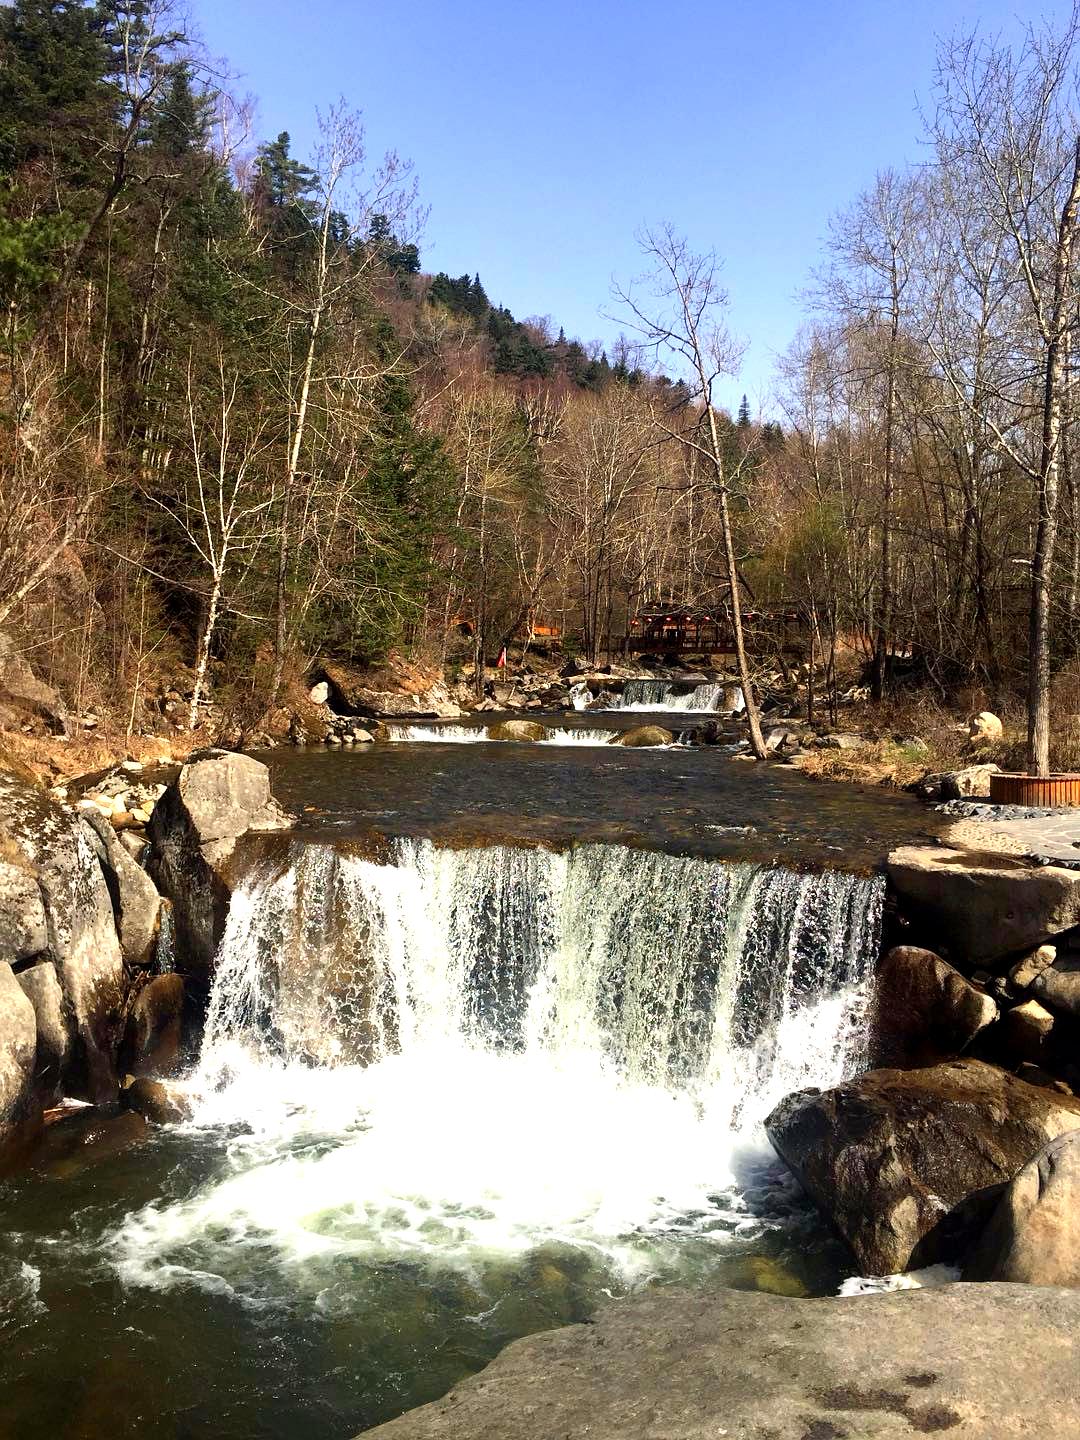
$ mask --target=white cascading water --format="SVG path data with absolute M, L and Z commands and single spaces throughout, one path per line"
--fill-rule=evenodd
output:
M 215 972 L 201 1062 L 189 1085 L 195 1126 L 231 1134 L 228 1172 L 181 1203 L 138 1211 L 113 1236 L 115 1260 L 129 1283 L 243 1288 L 246 1275 L 272 1258 L 318 1305 L 342 1283 L 338 1266 L 399 1260 L 476 1272 L 551 1243 L 576 1247 L 621 1285 L 644 1281 L 691 1240 L 713 1246 L 754 1223 L 744 1199 L 746 1177 L 763 1164 L 762 1118 L 783 1094 L 803 1086 L 833 1084 L 861 1064 L 868 979 L 879 931 L 883 882 L 839 873 L 807 874 L 594 844 L 567 852 L 501 847 L 455 850 L 403 839 L 383 864 L 326 844 L 295 845 L 289 859 L 253 871 L 234 894 Z
M 615 709 L 637 711 L 676 711 L 686 713 L 715 713 L 723 711 L 738 713 L 744 708 L 742 692 L 736 685 L 702 682 L 686 693 L 677 693 L 672 682 L 664 680 L 627 680 Z
M 490 742 L 492 738 L 485 727 L 447 724 L 414 724 L 396 723 L 386 725 L 387 739 L 395 742 L 414 743 L 421 742 L 465 744 Z M 545 724 L 546 739 L 538 743 L 557 746 L 568 745 L 580 745 L 593 746 L 610 744 L 619 732 L 609 728 L 578 726 L 557 727 Z

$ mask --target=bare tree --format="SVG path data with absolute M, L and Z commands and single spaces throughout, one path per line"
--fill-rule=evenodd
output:
M 1034 483 L 1036 515 L 1032 555 L 1029 626 L 1028 744 L 1031 773 L 1049 772 L 1051 651 L 1050 646 L 1051 589 L 1058 520 L 1061 419 L 1069 331 L 1076 294 L 1073 253 L 1080 195 L 1080 120 L 1077 115 L 1075 58 L 1080 27 L 1076 8 L 1061 34 L 1030 26 L 1018 54 L 969 37 L 944 48 L 939 60 L 939 103 L 933 130 L 941 165 L 965 169 L 979 184 L 973 200 L 1002 235 L 1018 273 L 1025 326 L 1017 350 L 1027 355 L 1027 365 L 1018 368 L 1016 399 L 1025 400 L 1020 391 L 1034 392 L 1038 424 L 1029 431 L 995 428 L 996 443 Z
M 721 375 L 732 373 L 739 355 L 722 320 L 728 297 L 719 282 L 719 263 L 715 253 L 695 254 L 670 225 L 644 231 L 638 241 L 652 268 L 650 274 L 635 286 L 616 290 L 616 296 L 630 315 L 630 326 L 655 353 L 675 357 L 688 372 L 691 382 L 690 398 L 702 404 L 703 432 L 700 439 L 678 433 L 661 414 L 657 422 L 664 431 L 698 450 L 712 470 L 715 495 L 720 514 L 735 652 L 752 752 L 757 760 L 765 760 L 766 752 L 745 644 L 739 574 L 730 509 L 730 489 L 714 402 L 714 388 Z

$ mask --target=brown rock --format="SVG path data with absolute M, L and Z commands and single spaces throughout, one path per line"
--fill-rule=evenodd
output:
M 1053 964 L 1057 956 L 1056 946 L 1046 944 L 1038 947 L 1014 965 L 1009 973 L 1009 978 L 1018 989 L 1027 989 L 1042 972 Z
M 809 1090 L 786 1097 L 766 1120 L 770 1141 L 852 1249 L 862 1274 L 884 1275 L 954 1257 L 986 1218 L 987 1191 L 1008 1181 L 1047 1140 L 1080 1127 L 1080 1100 L 1040 1090 L 995 1067 L 966 1058 L 913 1072 L 889 1069 L 870 1072 L 825 1092 Z
M 139 992 L 129 1013 L 122 1052 L 122 1058 L 126 1068 L 135 1076 L 151 1075 L 166 1076 L 174 1073 L 179 1068 L 182 1033 L 182 1016 L 184 1000 L 184 981 L 177 973 L 153 977 Z
M 1005 1190 L 965 1269 L 965 1278 L 1080 1288 L 1080 1131 L 1059 1136 L 1044 1146 L 1019 1172 Z
M 628 748 L 647 748 L 673 744 L 675 739 L 674 734 L 665 728 L 655 725 L 644 725 L 627 730 L 615 737 L 612 743 Z
M 121 1093 L 126 1106 L 154 1124 L 165 1124 L 182 1123 L 190 1118 L 190 1107 L 185 1097 L 160 1081 L 144 1077 L 137 1077 Z
M 1002 1047 L 1013 1063 L 1020 1061 L 1037 1062 L 1045 1057 L 1048 1040 L 1054 1025 L 1054 1016 L 1034 999 L 1004 1011 L 1002 1016 L 1001 1039 Z
M 535 721 L 519 720 L 514 719 L 487 727 L 486 733 L 489 739 L 495 741 L 542 742 L 548 738 L 548 731 L 545 726 Z
M 904 1066 L 931 1063 L 960 1055 L 982 1029 L 997 1019 L 998 1010 L 994 1000 L 966 980 L 957 970 L 931 951 L 903 945 L 890 950 L 883 961 L 876 981 L 874 1010 L 875 1052 L 880 1064 Z
M 1055 1011 L 1080 1019 L 1080 968 L 1065 970 L 1055 966 L 1043 970 L 1032 983 L 1032 993 Z

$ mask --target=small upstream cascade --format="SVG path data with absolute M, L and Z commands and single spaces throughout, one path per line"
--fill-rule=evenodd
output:
M 180 1203 L 133 1215 L 115 1238 L 120 1271 L 135 1284 L 247 1284 L 246 1255 L 275 1256 L 292 1282 L 322 1292 L 342 1283 L 336 1264 L 405 1262 L 476 1274 L 555 1245 L 585 1256 L 605 1285 L 632 1286 L 660 1273 L 676 1275 L 691 1239 L 710 1254 L 748 1224 L 744 1160 L 770 1166 L 760 1121 L 781 1096 L 802 1086 L 832 1084 L 862 1064 L 869 973 L 878 940 L 883 891 L 881 878 L 730 864 L 597 843 L 558 853 L 538 848 L 443 849 L 423 840 L 397 840 L 376 860 L 345 845 L 295 843 L 287 857 L 261 861 L 234 893 L 213 981 L 201 1060 L 188 1085 L 198 1128 L 235 1135 L 227 1175 Z
M 447 723 L 434 724 L 394 722 L 385 725 L 388 741 L 409 743 L 433 743 L 468 744 L 489 742 L 491 738 L 486 727 L 479 725 L 466 725 Z M 549 745 L 608 745 L 617 733 L 609 728 L 580 726 L 552 726 L 540 721 L 547 732 L 547 738 L 537 743 Z
M 675 683 L 665 680 L 627 680 L 615 709 L 636 711 L 671 711 L 695 713 L 714 713 L 722 711 L 740 712 L 744 707 L 742 692 L 737 685 L 703 682 L 684 692 L 677 691 Z

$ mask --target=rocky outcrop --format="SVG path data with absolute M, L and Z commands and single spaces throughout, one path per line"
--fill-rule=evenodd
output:
M 249 832 L 285 829 L 294 822 L 271 796 L 269 769 L 254 758 L 231 752 L 209 751 L 190 759 L 155 806 L 149 829 L 151 853 L 148 867 L 160 890 L 173 904 L 178 946 L 194 969 L 209 969 L 223 932 L 232 886 L 230 861 L 239 838 Z
M 522 720 L 509 720 L 487 728 L 487 737 L 493 741 L 544 742 L 548 737 L 548 732 L 545 726 L 538 722 Z
M 453 701 L 442 682 L 436 682 L 421 692 L 405 693 L 399 690 L 380 689 L 360 674 L 341 664 L 325 665 L 321 671 L 321 683 L 327 686 L 327 703 L 336 714 L 377 718 L 417 719 L 428 718 L 458 718 L 462 713 L 460 707 Z
M 786 1097 L 767 1118 L 766 1127 L 772 1143 L 827 1218 L 851 1247 L 861 1273 L 880 1276 L 954 1257 L 986 1217 L 987 1192 L 1010 1181 L 1047 1140 L 1080 1127 L 1080 1100 L 1031 1086 L 1004 1071 L 976 1060 L 962 1060 L 914 1071 L 874 1070 L 825 1092 L 808 1090 Z
M 0 959 L 24 968 L 31 960 L 52 963 L 63 994 L 64 1010 L 71 1027 L 71 1043 L 64 1076 L 65 1093 L 97 1103 L 109 1103 L 116 1098 L 117 1080 L 114 1060 L 123 986 L 123 960 L 115 928 L 112 902 L 98 855 L 100 839 L 84 820 L 36 789 L 0 771 L 0 842 L 6 862 L 33 885 L 17 884 L 8 870 L 8 887 L 1 892 L 0 936 L 6 939 Z M 42 915 L 44 919 L 44 945 L 34 949 L 42 935 Z
M 1040 1440 L 1075 1440 L 1077 1375 L 1075 1335 L 1080 1324 L 1080 1293 L 1022 1286 L 957 1284 L 935 1288 L 843 1299 L 804 1300 L 721 1289 L 699 1296 L 656 1290 L 604 1306 L 593 1321 L 516 1340 L 480 1373 L 463 1380 L 445 1397 L 365 1433 L 364 1440 L 632 1440 L 882 1440 L 939 1433 L 953 1440 L 1001 1440 L 1038 1434 Z
M 627 730 L 615 737 L 612 743 L 629 748 L 647 748 L 674 744 L 675 737 L 671 731 L 656 725 L 644 725 Z
M 1040 1285 L 1080 1287 L 1080 1131 L 1064 1134 L 1046 1144 L 1019 1172 L 1004 1191 L 964 1270 L 966 1278 Z
M 886 866 L 894 891 L 907 909 L 919 914 L 925 924 L 940 933 L 951 954 L 992 968 L 996 963 L 1049 940 L 1080 922 L 1080 872 L 1053 865 L 1034 865 L 1010 855 L 940 846 L 905 846 L 891 852 Z
M 910 945 L 892 948 L 883 960 L 876 980 L 873 1017 L 873 1051 L 878 1063 L 887 1066 L 919 1065 L 956 1057 L 964 1052 L 977 1035 L 998 1017 L 997 1003 L 933 952 Z
M 0 1162 L 6 1152 L 22 1135 L 31 1131 L 39 1121 L 42 1107 L 40 1094 L 35 1087 L 36 1021 L 34 1007 L 25 994 L 8 964 L 0 962 Z

